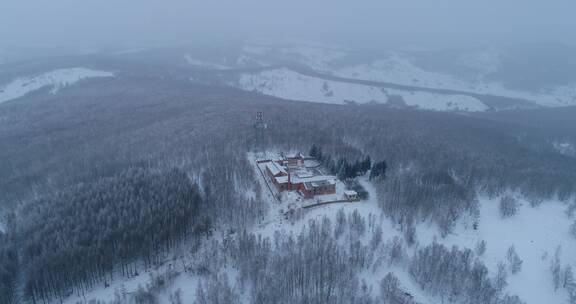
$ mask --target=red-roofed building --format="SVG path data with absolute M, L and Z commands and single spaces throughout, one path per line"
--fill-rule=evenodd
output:
M 270 161 L 266 163 L 266 171 L 271 180 L 278 190 L 280 192 L 291 190 L 299 191 L 304 197 L 309 198 L 316 196 L 314 195 L 331 194 L 336 193 L 336 178 L 332 176 L 316 175 L 304 168 L 304 158 L 288 163 L 287 164 L 286 159 L 279 161 Z M 291 171 L 296 169 L 296 173 Z

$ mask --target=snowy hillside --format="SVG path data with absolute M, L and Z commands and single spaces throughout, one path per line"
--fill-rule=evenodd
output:
M 74 84 L 82 80 L 100 77 L 114 77 L 113 73 L 109 72 L 93 70 L 77 67 L 79 68 L 74 68 L 60 69 L 34 76 L 18 78 L 6 84 L 0 86 L 0 103 L 8 101 L 22 97 L 29 93 L 46 87 L 51 88 L 51 94 L 55 94 L 61 89 Z
M 334 72 L 334 74 L 343 77 L 357 79 L 391 83 L 437 89 L 450 89 L 482 94 L 487 94 L 531 100 L 544 106 L 561 106 L 576 105 L 576 84 L 569 86 L 558 86 L 545 91 L 532 92 L 508 89 L 502 83 L 486 81 L 483 77 L 498 70 L 500 59 L 497 52 L 482 52 L 478 53 L 462 55 L 457 61 L 462 65 L 476 69 L 478 73 L 475 81 L 468 81 L 449 74 L 422 69 L 416 65 L 407 57 L 399 53 L 392 53 L 386 58 L 369 63 L 342 68 Z
M 489 108 L 477 99 L 472 97 L 459 95 L 445 95 L 422 92 L 412 92 L 393 89 L 384 89 L 365 85 L 348 83 L 326 80 L 300 74 L 288 69 L 276 69 L 254 74 L 242 74 L 238 82 L 232 84 L 246 91 L 254 91 L 264 94 L 286 99 L 336 104 L 356 103 L 361 104 L 373 102 L 385 104 L 392 100 L 391 96 L 401 97 L 405 106 L 413 107 L 421 109 L 443 111 L 484 111 Z
M 185 54 L 184 57 L 185 61 L 190 65 L 197 66 L 210 69 L 228 69 L 232 67 L 218 63 L 206 61 L 194 58 L 191 54 Z
M 339 59 L 347 56 L 349 50 L 341 46 L 328 44 L 316 43 L 308 41 L 287 41 L 277 44 L 272 42 L 259 41 L 261 42 L 250 42 L 242 46 L 242 52 L 246 55 L 259 60 L 277 62 L 283 63 L 290 62 L 301 64 L 309 67 L 315 70 L 328 72 L 332 70 L 332 63 Z
M 497 49 L 493 48 L 489 48 L 489 49 L 467 53 L 460 55 L 457 59 L 457 64 L 466 67 L 470 68 L 478 73 L 478 78 L 480 79 L 485 76 L 492 74 L 496 72 L 500 69 L 502 62 L 502 54 Z
M 460 225 L 455 232 L 443 239 L 434 227 L 422 223 L 417 229 L 417 238 L 420 243 L 429 243 L 435 240 L 448 246 L 455 246 L 469 248 L 474 250 L 482 240 L 486 241 L 486 252 L 481 255 L 481 259 L 495 277 L 498 270 L 498 263 L 502 262 L 510 266 L 507 257 L 507 252 L 512 245 L 522 261 L 521 270 L 516 274 L 509 273 L 507 278 L 508 284 L 507 290 L 511 293 L 517 295 L 528 304 L 547 303 L 568 303 L 568 295 L 564 289 L 554 290 L 551 268 L 557 250 L 559 247 L 559 259 L 562 270 L 567 266 L 576 267 L 576 262 L 573 258 L 576 254 L 576 242 L 570 233 L 569 228 L 572 222 L 571 218 L 565 214 L 566 206 L 560 202 L 548 201 L 536 207 L 531 207 L 527 201 L 520 201 L 521 205 L 516 215 L 509 218 L 502 218 L 499 213 L 499 200 L 483 198 L 481 202 L 480 219 L 477 231 L 470 226 Z
M 328 70 L 331 62 L 335 60 L 343 57 L 347 54 L 345 51 L 336 49 L 313 47 L 309 46 L 292 46 L 294 47 L 287 48 L 283 50 L 284 54 L 300 59 L 301 62 L 314 69 L 319 71 L 323 71 Z
M 270 65 L 292 63 L 306 66 L 318 72 L 328 73 L 336 76 L 358 80 L 364 80 L 435 89 L 449 89 L 478 94 L 484 94 L 528 100 L 540 105 L 554 107 L 576 105 L 576 81 L 553 85 L 547 84 L 540 89 L 529 89 L 534 87 L 528 84 L 526 89 L 512 89 L 506 85 L 509 79 L 499 74 L 513 55 L 501 49 L 493 48 L 463 51 L 416 51 L 404 50 L 373 52 L 367 55 L 339 46 L 304 43 L 272 44 L 260 44 L 250 43 L 242 46 L 242 53 L 257 61 L 266 62 Z M 507 73 L 525 73 L 526 72 L 511 71 L 508 67 Z M 534 65 L 534 73 L 543 66 Z M 531 79 L 539 79 L 537 74 L 536 77 L 523 77 Z M 552 63 L 548 66 L 544 66 L 554 70 Z M 512 77 L 524 78 L 516 74 Z M 544 58 L 542 62 L 550 62 Z
M 520 200 L 521 205 L 517 214 L 509 218 L 501 218 L 499 211 L 499 199 L 490 199 L 483 197 L 480 203 L 480 216 L 477 230 L 469 223 L 461 222 L 455 231 L 443 239 L 435 226 L 423 222 L 416 228 L 416 240 L 418 244 L 409 253 L 435 242 L 443 244 L 449 248 L 455 246 L 461 249 L 467 248 L 475 251 L 482 240 L 486 241 L 486 251 L 478 257 L 488 268 L 491 277 L 496 277 L 498 270 L 498 263 L 503 262 L 507 267 L 511 267 L 507 257 L 507 252 L 512 245 L 522 261 L 521 269 L 517 274 L 508 273 L 505 291 L 518 296 L 528 304 L 551 303 L 568 303 L 568 293 L 561 287 L 555 291 L 551 268 L 557 248 L 561 248 L 558 255 L 561 268 L 576 267 L 576 262 L 573 258 L 576 254 L 576 243 L 569 231 L 572 220 L 566 213 L 566 205 L 555 201 L 547 201 L 536 207 L 531 207 L 527 201 Z M 364 218 L 375 217 L 382 228 L 385 241 L 389 241 L 396 237 L 402 237 L 402 232 L 379 210 L 377 194 L 372 184 L 365 179 L 361 179 L 361 183 L 370 192 L 370 199 L 357 204 L 334 205 L 315 209 L 306 214 L 304 218 L 294 225 L 271 223 L 259 229 L 264 236 L 272 237 L 276 230 L 287 231 L 297 233 L 311 219 L 321 220 L 325 215 L 335 223 L 338 210 L 343 209 L 349 214 L 357 209 Z M 443 301 L 429 296 L 412 281 L 406 270 L 399 268 L 391 269 L 385 266 L 373 272 L 368 270 L 364 277 L 373 279 L 374 284 L 389 271 L 393 271 L 401 280 L 402 286 L 420 303 L 439 304 Z

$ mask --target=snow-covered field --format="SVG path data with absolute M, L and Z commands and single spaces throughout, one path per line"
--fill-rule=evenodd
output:
M 242 47 L 242 51 L 249 54 L 262 56 L 269 52 L 271 50 L 270 47 L 259 45 L 250 44 Z
M 476 86 L 459 79 L 451 75 L 428 71 L 416 66 L 409 58 L 397 53 L 391 53 L 384 59 L 380 59 L 367 64 L 347 67 L 337 70 L 334 74 L 343 77 L 375 81 L 395 83 L 405 85 L 461 90 L 466 91 L 473 91 L 477 90 Z
M 269 44 L 249 44 L 243 47 L 242 51 L 254 58 L 267 58 L 274 57 L 282 62 L 286 60 L 305 65 L 317 71 L 327 73 L 346 78 L 390 83 L 418 87 L 437 89 L 449 89 L 478 94 L 487 94 L 528 100 L 540 105 L 553 107 L 576 105 L 576 84 L 551 86 L 545 90 L 511 89 L 501 82 L 489 79 L 501 69 L 505 56 L 499 49 L 491 48 L 464 53 L 455 56 L 454 65 L 460 69 L 469 71 L 470 75 L 466 78 L 456 74 L 425 68 L 406 51 L 384 52 L 375 59 L 355 60 L 346 65 L 346 58 L 354 53 L 344 47 L 316 45 L 304 43 L 276 46 Z M 282 86 L 278 95 L 297 95 L 291 99 L 306 100 L 320 99 L 318 102 L 332 102 L 336 99 L 339 104 L 343 99 L 372 100 L 384 99 L 369 89 L 364 90 L 349 86 L 340 89 L 341 99 L 337 94 L 332 98 L 326 98 L 313 81 L 307 86 L 294 88 L 295 93 L 289 93 L 295 77 L 284 71 L 272 71 L 256 75 L 241 75 L 250 79 L 256 77 L 265 78 L 259 82 L 269 82 L 271 77 L 275 77 L 274 86 Z M 449 98 L 459 100 L 461 110 L 480 111 L 485 107 L 471 97 L 456 96 Z M 430 108 L 438 109 L 445 96 L 418 92 L 417 95 L 426 94 L 426 99 L 432 99 Z M 283 85 L 277 84 L 280 80 L 278 74 L 284 74 L 284 80 L 288 82 Z M 444 110 L 452 110 L 450 106 L 443 106 Z M 351 92 L 341 92 L 349 88 Z M 420 108 L 425 108 L 419 103 Z
M 266 61 L 267 59 L 278 60 L 282 62 L 296 62 L 307 66 L 318 71 L 322 71 L 326 72 L 331 71 L 333 62 L 348 55 L 349 49 L 343 47 L 339 45 L 320 43 L 313 41 L 281 41 L 277 42 L 263 41 L 251 41 L 242 46 L 242 52 L 252 58 Z
M 567 293 L 561 289 L 554 291 L 550 267 L 557 248 L 561 246 L 560 259 L 562 267 L 569 265 L 576 268 L 576 240 L 569 234 L 569 228 L 572 221 L 565 213 L 566 206 L 560 202 L 548 201 L 536 207 L 531 207 L 526 201 L 522 201 L 522 205 L 516 215 L 510 218 L 501 218 L 498 210 L 499 200 L 483 198 L 481 204 L 480 224 L 477 230 L 473 230 L 471 226 L 466 227 L 462 225 L 457 228 L 455 232 L 442 239 L 436 227 L 423 224 L 417 227 L 417 236 L 420 243 L 426 244 L 435 240 L 446 245 L 474 249 L 480 240 L 485 240 L 487 244 L 486 251 L 481 258 L 493 275 L 496 275 L 498 262 L 506 262 L 507 251 L 511 246 L 515 247 L 516 252 L 523 261 L 522 268 L 518 274 L 509 274 L 507 290 L 512 294 L 516 294 L 524 301 L 529 304 L 546 303 L 567 303 L 568 297 Z
M 558 202 L 550 201 L 534 208 L 524 201 L 518 214 L 512 218 L 502 219 L 498 211 L 498 200 L 483 198 L 481 202 L 481 218 L 478 230 L 474 230 L 470 227 L 459 226 L 454 233 L 443 239 L 435 226 L 424 224 L 417 226 L 417 239 L 421 247 L 436 241 L 447 246 L 475 249 L 479 241 L 483 240 L 487 241 L 487 248 L 481 259 L 489 269 L 491 276 L 496 276 L 498 262 L 506 262 L 507 251 L 512 245 L 523 262 L 521 271 L 516 274 L 508 274 L 508 285 L 505 290 L 509 293 L 517 295 L 528 304 L 551 303 L 567 303 L 568 295 L 564 289 L 554 290 L 550 268 L 556 249 L 561 245 L 560 258 L 562 267 L 569 265 L 576 268 L 576 241 L 569 233 L 570 219 L 565 212 L 565 206 Z M 385 241 L 403 235 L 389 219 L 383 216 L 377 204 L 373 186 L 365 179 L 361 179 L 361 183 L 370 193 L 372 199 L 358 203 L 330 205 L 308 211 L 303 219 L 292 225 L 280 217 L 258 229 L 263 236 L 272 236 L 277 230 L 295 233 L 301 231 L 309 220 L 328 216 L 334 223 L 338 209 L 342 208 L 348 213 L 358 210 L 364 217 L 377 216 L 383 229 Z M 375 272 L 368 271 L 362 275 L 367 279 L 380 280 L 389 271 L 393 271 L 401 280 L 403 288 L 415 297 L 419 303 L 442 303 L 426 295 L 411 279 L 408 273 L 402 269 L 383 267 Z
M 383 103 L 387 101 L 387 96 L 383 91 L 378 88 L 359 85 L 340 83 L 307 76 L 295 72 L 288 69 L 284 68 L 266 71 L 256 74 L 242 74 L 237 85 L 241 89 L 249 91 L 256 91 L 260 93 L 286 99 L 336 104 L 344 104 L 347 102 L 366 103 L 371 101 Z
M 371 102 L 384 104 L 390 101 L 390 95 L 401 96 L 406 106 L 429 110 L 446 111 L 484 111 L 489 108 L 476 98 L 460 95 L 446 95 L 423 92 L 412 92 L 393 89 L 386 89 L 365 85 L 326 80 L 301 74 L 285 68 L 262 71 L 256 74 L 242 74 L 238 82 L 232 84 L 243 90 L 252 91 L 285 99 L 335 104 L 357 103 L 362 104 Z
M 464 55 L 458 59 L 464 66 L 472 67 L 478 70 L 477 80 L 467 81 L 448 74 L 425 70 L 417 66 L 408 58 L 398 53 L 392 53 L 384 59 L 377 60 L 370 63 L 347 67 L 336 70 L 334 74 L 342 77 L 423 87 L 439 89 L 450 89 L 482 94 L 490 94 L 500 96 L 525 99 L 533 101 L 544 106 L 561 106 L 576 105 L 576 84 L 568 86 L 560 86 L 544 91 L 537 91 L 533 92 L 509 89 L 499 82 L 484 81 L 484 76 L 498 70 L 500 58 L 496 52 L 487 52 L 483 53 Z
M 0 86 L 0 103 L 8 101 L 22 97 L 34 91 L 47 87 L 51 87 L 50 93 L 55 94 L 61 89 L 74 84 L 82 80 L 100 77 L 112 77 L 115 75 L 110 72 L 93 70 L 85 68 L 78 67 L 76 68 L 58 69 L 35 76 L 23 77 L 18 78 L 6 84 Z
M 485 111 L 490 108 L 475 97 L 463 95 L 446 95 L 417 91 L 413 92 L 391 89 L 385 89 L 390 95 L 394 95 L 402 97 L 403 102 L 408 106 L 423 109 L 439 111 L 459 111 L 474 112 Z
M 228 69 L 232 67 L 218 63 L 206 61 L 194 58 L 191 54 L 185 54 L 184 57 L 185 61 L 190 65 L 202 67 L 212 69 Z
M 338 49 L 328 48 L 324 48 L 308 46 L 293 46 L 283 50 L 283 53 L 290 56 L 295 56 L 301 60 L 301 62 L 314 69 L 318 71 L 325 71 L 329 70 L 330 63 L 337 59 L 344 57 L 347 53 Z

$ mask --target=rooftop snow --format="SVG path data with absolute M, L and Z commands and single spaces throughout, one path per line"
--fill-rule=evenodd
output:
M 271 161 L 266 163 L 266 166 L 270 171 L 273 175 L 281 174 L 279 173 L 287 174 L 286 169 L 281 166 L 275 162 L 273 161 Z
M 335 183 L 336 177 L 332 176 L 320 175 L 316 175 L 318 176 L 305 177 L 291 176 L 291 183 L 295 184 L 309 182 L 323 182 L 327 181 L 331 183 Z M 288 181 L 288 176 L 279 176 L 281 177 L 276 177 L 276 181 L 279 183 L 287 183 Z

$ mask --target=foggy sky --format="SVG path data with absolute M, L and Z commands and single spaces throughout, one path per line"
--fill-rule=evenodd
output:
M 576 0 L 395 0 L 315 0 L 204 0 L 155 0 L 0 0 L 0 45 L 90 46 L 117 45 L 135 45 L 139 46 L 192 44 L 198 42 L 224 42 L 230 40 L 264 38 L 309 39 L 369 45 L 390 44 L 439 45 L 504 43 L 509 42 L 576 42 Z

